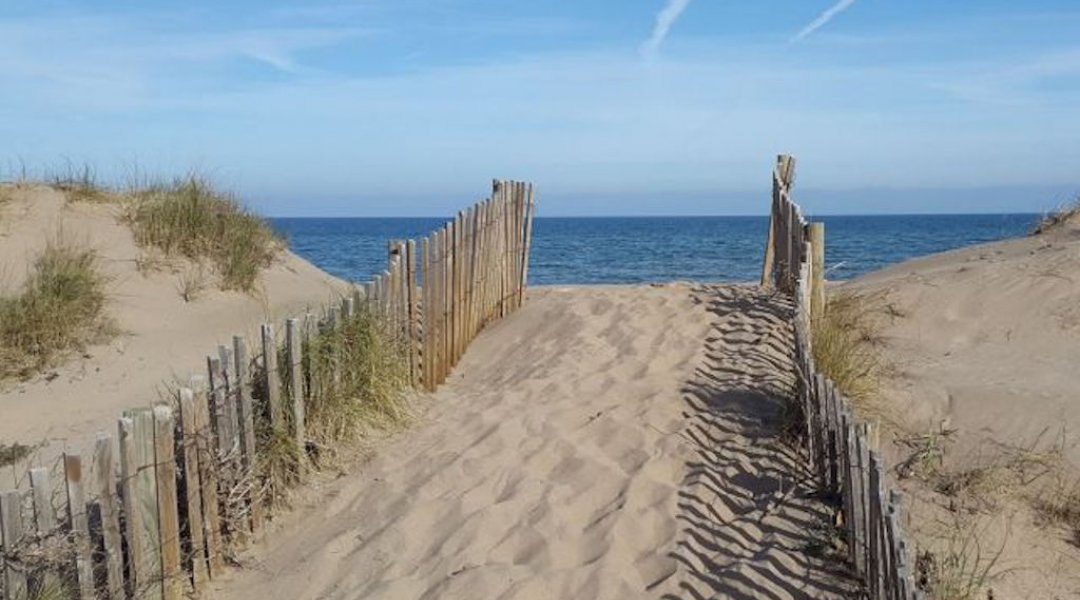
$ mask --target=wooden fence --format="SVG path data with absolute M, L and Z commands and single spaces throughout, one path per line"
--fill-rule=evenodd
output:
M 873 600 L 908 600 L 925 598 L 924 593 L 915 586 L 914 550 L 901 525 L 902 493 L 888 490 L 885 465 L 871 441 L 874 437 L 870 425 L 855 420 L 851 404 L 827 377 L 816 370 L 812 350 L 811 324 L 824 311 L 824 238 L 822 225 L 808 223 L 791 197 L 795 167 L 794 157 L 780 156 L 773 174 L 773 195 L 769 234 L 761 285 L 775 288 L 795 298 L 795 353 L 799 400 L 805 423 L 805 440 L 809 464 L 824 490 L 840 499 L 843 528 L 849 559 L 856 573 L 865 584 L 868 596 Z
M 101 433 L 88 456 L 64 453 L 59 477 L 44 467 L 29 470 L 29 489 L 0 492 L 0 596 L 10 600 L 76 598 L 81 600 L 137 598 L 175 600 L 200 591 L 222 574 L 228 558 L 264 528 L 270 506 L 269 474 L 272 447 L 293 449 L 300 473 L 310 466 L 307 412 L 320 406 L 351 367 L 341 363 L 349 348 L 332 347 L 330 356 L 312 340 L 323 334 L 344 331 L 353 321 L 374 314 L 395 339 L 403 342 L 412 386 L 431 390 L 444 381 L 469 344 L 485 325 L 518 309 L 525 299 L 534 199 L 531 184 L 497 180 L 491 197 L 460 213 L 451 223 L 421 241 L 392 241 L 387 270 L 315 315 L 287 319 L 282 328 L 263 323 L 256 344 L 239 335 L 207 357 L 204 374 L 193 375 L 168 403 L 123 412 L 114 434 Z M 328 383 L 321 369 L 332 371 Z

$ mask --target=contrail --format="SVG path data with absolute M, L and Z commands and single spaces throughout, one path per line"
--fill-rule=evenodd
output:
M 642 44 L 641 49 L 641 54 L 646 57 L 650 57 L 655 55 L 666 38 L 671 28 L 685 10 L 692 0 L 668 0 L 668 4 L 664 8 L 658 15 L 656 21 L 651 37 Z
M 800 42 L 828 23 L 835 17 L 855 4 L 856 0 L 841 0 L 825 11 L 790 40 L 792 44 Z

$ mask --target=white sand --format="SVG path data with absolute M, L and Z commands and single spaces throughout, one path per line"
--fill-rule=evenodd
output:
M 697 293 L 684 284 L 659 287 L 542 288 L 533 290 L 524 309 L 481 334 L 447 384 L 423 403 L 429 408 L 416 425 L 376 451 L 373 459 L 304 499 L 242 560 L 243 566 L 217 587 L 213 597 L 232 600 L 364 598 L 670 598 L 850 598 L 844 577 L 829 572 L 826 562 L 808 556 L 828 511 L 805 497 L 800 464 L 777 438 L 781 406 L 775 390 L 790 384 L 788 308 L 755 294 L 750 288 L 724 287 Z
M 179 274 L 167 270 L 140 274 L 135 262 L 143 253 L 134 242 L 130 229 L 118 220 L 119 208 L 110 205 L 66 202 L 62 194 L 47 187 L 19 188 L 6 186 L 1 190 L 10 200 L 0 206 L 0 293 L 12 293 L 21 285 L 31 261 L 60 228 L 65 239 L 87 245 L 98 252 L 102 268 L 110 278 L 108 311 L 124 333 L 107 345 L 89 348 L 86 354 L 73 356 L 63 365 L 28 382 L 0 383 L 0 443 L 49 444 L 32 459 L 32 463 L 50 465 L 62 449 L 89 452 L 97 431 L 115 432 L 116 420 L 124 409 L 148 405 L 158 400 L 165 384 L 205 371 L 206 356 L 220 344 L 231 344 L 232 334 L 245 334 L 254 342 L 258 325 L 266 319 L 278 323 L 282 318 L 325 303 L 342 283 L 290 253 L 261 275 L 258 296 L 218 291 L 213 284 L 196 302 L 184 302 L 178 290 Z M 9 477 L 25 474 L 25 464 L 4 471 L 3 486 L 10 485 Z

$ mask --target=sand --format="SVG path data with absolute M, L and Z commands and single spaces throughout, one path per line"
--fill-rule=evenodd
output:
M 0 384 L 0 443 L 46 444 L 29 462 L 50 466 L 62 450 L 89 451 L 97 431 L 115 432 L 116 420 L 124 409 L 149 405 L 157 401 L 168 383 L 205 371 L 205 356 L 220 344 L 231 344 L 232 334 L 246 334 L 253 341 L 258 325 L 265 320 L 275 321 L 325 303 L 342 283 L 289 252 L 261 275 L 257 295 L 219 291 L 212 285 L 195 302 L 185 302 L 178 291 L 179 274 L 167 268 L 141 273 L 136 264 L 145 254 L 134 242 L 130 229 L 119 221 L 119 207 L 96 203 L 68 203 L 62 193 L 46 187 L 0 187 L 6 200 L 0 207 L 0 293 L 18 290 L 31 262 L 50 237 L 62 230 L 64 238 L 96 249 L 109 280 L 109 313 L 123 332 L 108 344 L 88 348 L 85 354 L 71 356 L 64 364 L 26 382 L 8 381 Z M 4 485 L 25 473 L 25 464 L 4 471 Z
M 808 495 L 802 463 L 778 437 L 783 415 L 779 391 L 791 385 L 789 306 L 746 287 L 698 288 L 675 283 L 667 286 L 536 288 L 521 311 L 481 333 L 444 387 L 419 401 L 426 410 L 412 427 L 374 450 L 373 458 L 298 500 L 259 544 L 241 557 L 242 566 L 217 585 L 212 597 L 231 600 L 366 598 L 686 598 L 844 598 L 853 589 L 835 562 L 813 557 L 831 512 Z
M 1062 479 L 1080 481 L 1080 401 L 1080 370 L 1075 357 L 1080 356 L 1080 231 L 1069 225 L 1044 235 L 975 246 L 899 264 L 841 286 L 871 295 L 882 308 L 882 354 L 892 371 L 883 398 L 900 418 L 901 435 L 945 428 L 954 431 L 944 462 L 952 470 L 982 468 L 997 461 L 1005 449 L 1030 449 L 1042 453 L 1056 448 L 1064 451 Z M 990 583 L 998 598 L 1080 598 L 1080 549 L 1068 540 L 1072 535 L 1062 528 L 1042 525 L 1026 497 L 1047 480 L 1019 489 L 992 489 L 980 493 L 972 508 L 910 479 L 900 483 L 909 493 L 912 524 L 919 544 L 943 552 L 959 549 L 966 533 L 957 538 L 957 529 L 977 533 L 980 546 L 968 548 L 969 557 L 996 575 Z M 884 438 L 894 463 L 911 452 Z

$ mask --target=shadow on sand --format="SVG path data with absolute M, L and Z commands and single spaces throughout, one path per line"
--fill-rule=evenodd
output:
M 679 494 L 680 535 L 673 555 L 683 574 L 678 592 L 665 594 L 662 600 L 842 598 L 859 598 L 859 590 L 842 559 L 834 556 L 831 529 L 834 507 L 815 497 L 816 490 L 799 452 L 783 440 L 786 406 L 795 382 L 789 357 L 792 332 L 789 322 L 793 308 L 786 299 L 770 295 L 754 287 L 722 286 L 700 288 L 693 293 L 697 301 L 705 304 L 715 319 L 706 347 L 706 361 L 682 390 L 689 425 L 685 433 L 696 452 Z

